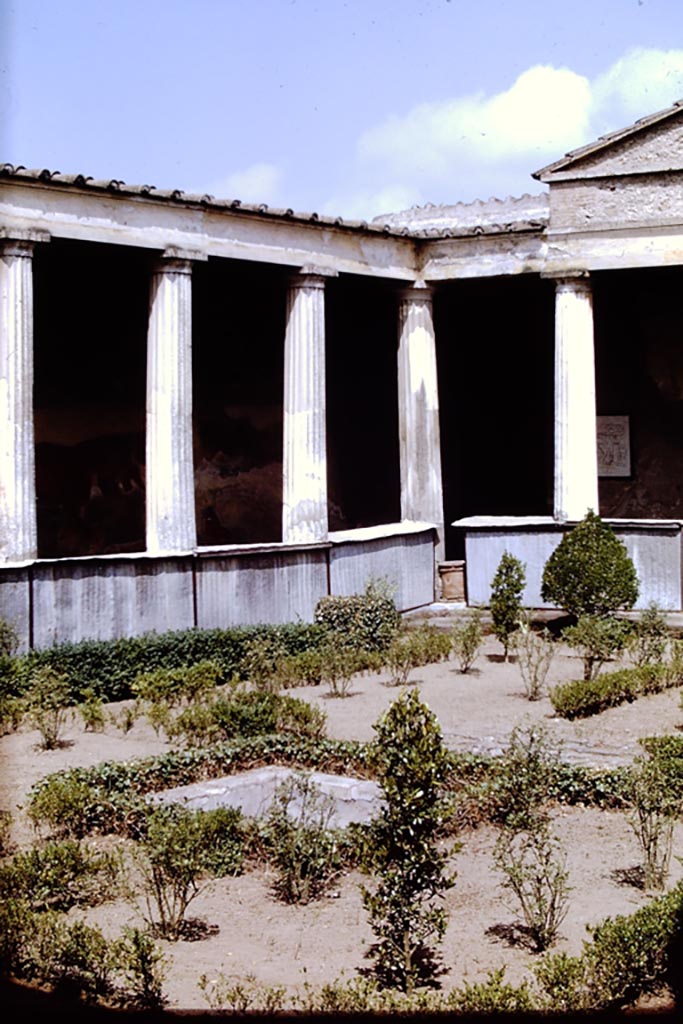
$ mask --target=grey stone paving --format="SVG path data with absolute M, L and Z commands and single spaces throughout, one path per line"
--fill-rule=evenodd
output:
M 555 736 L 550 737 L 558 743 L 560 760 L 573 764 L 599 768 L 621 767 L 630 764 L 635 756 L 644 752 L 637 741 L 618 746 L 603 744 L 597 746 L 575 739 L 565 739 Z M 503 753 L 508 744 L 510 734 L 487 734 L 476 737 L 453 733 L 444 733 L 444 740 L 448 748 L 456 752 L 495 756 Z

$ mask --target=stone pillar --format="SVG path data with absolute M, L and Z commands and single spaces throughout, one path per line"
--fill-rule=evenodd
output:
M 591 285 L 587 275 L 556 278 L 555 345 L 554 483 L 554 518 L 560 522 L 581 520 L 589 509 L 599 512 L 597 459 L 595 378 L 592 294 Z
M 33 389 L 33 283 L 32 260 L 35 241 L 49 241 L 49 235 L 27 235 L 22 238 L 0 238 L 0 562 L 22 561 L 37 558 L 37 542 Z
M 329 271 L 313 267 L 303 267 L 301 273 L 291 279 L 287 295 L 284 382 L 283 476 L 283 501 L 282 540 L 286 543 L 306 543 L 326 540 L 328 531 L 325 390 L 325 340 L 324 299 L 325 277 L 332 276 Z
M 401 520 L 433 522 L 438 528 L 436 560 L 444 559 L 444 525 L 436 351 L 432 307 L 432 290 L 426 286 L 405 288 L 400 294 L 398 361 L 400 468 L 401 488 Z
M 196 547 L 196 533 L 192 431 L 192 352 L 191 277 L 193 261 L 208 258 L 199 253 L 168 249 L 158 263 L 152 275 L 147 346 L 146 459 L 146 549 L 152 553 L 187 551 Z

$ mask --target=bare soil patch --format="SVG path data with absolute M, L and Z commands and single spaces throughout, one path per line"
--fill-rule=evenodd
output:
M 357 886 L 368 879 L 353 871 L 341 876 L 323 899 L 303 907 L 282 905 L 271 894 L 272 877 L 264 867 L 238 877 L 211 881 L 191 906 L 191 914 L 213 926 L 202 940 L 160 943 L 170 962 L 166 989 L 173 1009 L 207 1009 L 197 983 L 200 974 L 251 977 L 267 984 L 285 984 L 290 991 L 354 974 L 367 963 L 363 955 L 373 940 Z M 548 696 L 534 703 L 527 701 L 517 665 L 499 661 L 500 645 L 488 638 L 470 674 L 461 675 L 452 661 L 415 670 L 414 683 L 439 719 L 447 744 L 453 748 L 492 751 L 503 749 L 514 725 L 541 720 L 562 747 L 568 760 L 599 766 L 623 765 L 639 752 L 638 738 L 674 732 L 683 722 L 678 690 L 644 698 L 575 724 L 555 718 Z M 487 971 L 505 964 L 507 980 L 522 981 L 537 958 L 521 940 L 519 913 L 506 900 L 492 856 L 497 831 L 488 825 L 462 836 L 462 849 L 451 859 L 457 882 L 445 898 L 450 921 L 442 952 L 446 971 L 442 980 L 445 988 L 484 978 Z M 572 888 L 569 911 L 555 949 L 578 953 L 590 927 L 610 915 L 631 913 L 650 898 L 639 886 L 639 848 L 623 814 L 580 807 L 554 809 L 553 826 L 565 849 Z M 126 736 L 109 724 L 104 734 L 85 733 L 79 720 L 67 729 L 68 745 L 54 751 L 38 750 L 38 733 L 26 730 L 0 739 L 0 807 L 14 812 L 13 840 L 22 847 L 36 839 L 22 809 L 32 783 L 52 772 L 72 765 L 91 765 L 106 760 L 127 760 L 171 749 L 146 722 L 138 721 Z M 330 699 L 322 687 L 288 691 L 324 709 L 330 737 L 371 740 L 373 723 L 397 695 L 384 673 L 357 677 L 346 699 Z M 118 901 L 77 913 L 115 935 L 126 923 L 142 923 L 139 915 L 129 903 Z M 581 675 L 581 662 L 564 649 L 551 667 L 550 684 Z M 677 856 L 683 856 L 683 824 L 676 826 L 670 885 L 683 875 Z

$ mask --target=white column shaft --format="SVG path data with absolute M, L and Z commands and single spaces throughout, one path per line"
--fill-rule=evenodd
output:
M 0 242 L 0 562 L 20 561 L 37 557 L 37 543 L 33 398 L 33 307 L 32 242 Z
M 328 530 L 325 393 L 324 278 L 313 275 L 302 275 L 288 289 L 285 343 L 283 458 L 283 541 L 287 543 L 307 543 L 326 539 Z
M 399 309 L 399 331 L 398 364 L 401 505 L 402 520 L 434 522 L 440 531 L 436 557 L 443 558 L 443 503 L 436 351 L 431 292 L 427 289 L 411 288 L 402 293 Z
M 554 465 L 554 516 L 558 521 L 581 520 L 590 508 L 598 513 L 598 494 L 595 376 L 592 294 L 590 283 L 586 278 L 558 279 L 556 287 L 555 336 L 555 442 Z
M 153 553 L 191 550 L 196 546 L 196 534 L 192 435 L 192 335 L 191 312 L 191 264 L 188 260 L 171 259 L 162 261 L 152 278 L 148 332 L 146 431 L 146 549 Z

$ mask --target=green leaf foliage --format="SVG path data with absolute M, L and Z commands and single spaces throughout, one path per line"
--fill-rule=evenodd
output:
M 518 559 L 506 551 L 502 557 L 491 585 L 490 607 L 493 623 L 493 631 L 502 644 L 507 659 L 511 636 L 518 627 L 522 611 L 521 599 L 525 584 L 525 565 Z
M 362 888 L 363 899 L 377 941 L 369 952 L 375 962 L 375 974 L 382 985 L 410 992 L 416 984 L 433 984 L 441 970 L 433 946 L 443 938 L 446 926 L 445 911 L 434 903 L 454 882 L 446 873 L 446 855 L 437 844 L 445 809 L 442 787 L 450 765 L 438 722 L 428 706 L 421 701 L 417 689 L 402 692 L 375 725 L 376 739 L 373 745 L 371 759 L 386 802 L 374 826 L 374 868 L 379 880 L 375 889 Z
M 339 641 L 349 646 L 367 651 L 383 651 L 388 647 L 398 631 L 400 623 L 400 617 L 393 599 L 389 594 L 386 587 L 376 582 L 370 582 L 367 586 L 364 594 L 345 596 L 328 596 L 321 599 L 315 608 L 315 622 L 336 635 Z
M 566 534 L 546 563 L 543 572 L 541 594 L 543 601 L 566 610 L 570 615 L 607 615 L 621 608 L 630 609 L 637 599 L 639 590 L 637 574 L 625 546 L 616 536 L 613 530 L 591 510 L 579 524 Z
M 557 714 L 568 719 L 587 717 L 623 703 L 632 702 L 643 695 L 660 692 L 667 688 L 680 685 L 681 679 L 679 673 L 672 673 L 667 665 L 654 663 L 632 668 L 625 668 L 603 674 L 592 680 L 577 680 L 559 684 L 550 690 L 549 694 L 552 705 Z

